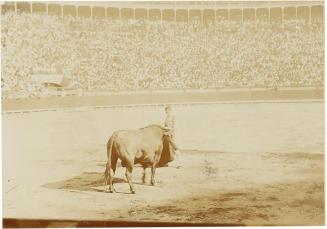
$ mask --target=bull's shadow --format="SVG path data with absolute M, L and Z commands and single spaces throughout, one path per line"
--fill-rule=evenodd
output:
M 95 172 L 83 172 L 82 174 L 66 180 L 58 181 L 45 184 L 42 186 L 44 187 L 52 189 L 59 189 L 73 191 L 86 191 L 101 192 L 105 192 L 104 188 L 98 188 L 104 186 L 104 180 L 103 173 Z M 128 185 L 127 180 L 122 178 L 116 177 L 114 177 L 113 182 L 114 184 L 121 183 L 126 183 L 126 188 Z M 135 184 L 145 186 L 149 186 L 151 185 L 147 182 L 148 183 L 143 183 L 137 180 L 137 178 L 132 182 Z M 121 192 L 116 191 L 119 193 Z
M 83 173 L 79 175 L 69 179 L 65 180 L 48 183 L 43 185 L 43 187 L 54 189 L 57 189 L 73 191 L 84 191 L 101 192 L 105 192 L 104 187 L 104 180 L 103 173 L 93 172 L 83 172 Z M 126 188 L 128 185 L 127 180 L 122 178 L 116 177 L 114 177 L 114 181 L 113 179 L 114 184 L 121 183 L 126 183 Z M 134 184 L 136 184 L 144 186 L 149 186 L 151 185 L 147 183 L 137 182 L 133 181 Z M 130 192 L 125 192 L 116 190 L 117 193 L 130 194 Z
M 95 172 L 83 172 L 82 174 L 66 180 L 58 181 L 45 184 L 43 187 L 54 189 L 74 190 L 77 191 L 97 191 L 102 192 L 99 190 L 95 190 L 94 187 L 104 186 L 104 180 L 103 173 Z M 125 179 L 115 177 L 114 179 L 114 183 L 126 183 Z

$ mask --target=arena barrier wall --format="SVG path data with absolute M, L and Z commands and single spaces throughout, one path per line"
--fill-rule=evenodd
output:
M 261 102 L 311 101 L 323 101 L 324 97 L 324 89 L 296 89 L 271 90 L 228 90 L 206 91 L 196 90 L 198 91 L 170 92 L 171 93 L 161 92 L 143 94 L 115 94 L 99 96 L 77 96 L 55 97 L 36 99 L 12 99 L 2 100 L 2 112 L 8 113 L 13 112 L 18 112 L 41 111 L 63 109 L 81 107 L 115 107 L 138 106 L 169 104 L 219 103 L 238 103 Z

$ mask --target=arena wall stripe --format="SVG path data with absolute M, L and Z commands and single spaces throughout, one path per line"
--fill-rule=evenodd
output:
M 2 113 L 15 112 L 24 112 L 58 110 L 76 108 L 90 108 L 123 107 L 146 106 L 151 106 L 169 104 L 183 105 L 200 104 L 234 103 L 283 102 L 312 102 L 323 101 L 324 97 L 324 89 L 310 90 L 296 90 L 291 90 L 252 91 L 238 91 L 200 92 L 170 93 L 171 94 L 164 93 L 141 95 L 118 95 L 96 96 L 80 96 L 62 97 L 22 100 L 2 100 Z

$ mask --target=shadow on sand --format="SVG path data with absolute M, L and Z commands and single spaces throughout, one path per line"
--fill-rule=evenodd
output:
M 93 172 L 83 172 L 83 173 L 75 177 L 65 180 L 48 183 L 43 185 L 43 187 L 54 189 L 61 189 L 79 191 L 88 191 L 101 192 L 105 192 L 104 187 L 104 180 L 103 173 Z M 115 184 L 122 183 L 126 183 L 126 187 L 128 184 L 126 180 L 121 178 L 114 177 L 113 183 Z M 135 184 L 145 186 L 150 186 L 150 184 L 139 182 L 132 182 Z M 121 192 L 116 190 L 117 194 L 118 193 L 130 194 L 130 192 Z
M 101 190 L 97 190 L 93 188 L 105 185 L 104 184 L 104 180 L 103 173 L 93 172 L 83 172 L 83 173 L 75 177 L 65 180 L 44 184 L 43 187 L 54 189 L 63 189 L 81 191 L 95 191 L 101 192 Z M 125 179 L 115 177 L 114 179 L 114 183 L 126 183 Z

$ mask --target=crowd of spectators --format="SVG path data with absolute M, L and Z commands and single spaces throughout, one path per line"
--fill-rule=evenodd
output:
M 323 86 L 324 56 L 324 36 L 322 22 L 307 22 L 299 20 L 286 20 L 282 22 L 252 21 L 240 23 L 221 20 L 206 25 L 196 22 L 145 21 L 141 20 L 98 20 L 92 19 L 25 14 L 4 14 L 1 18 L 2 48 L 2 98 L 25 98 L 42 97 L 50 95 L 45 87 L 32 81 L 32 74 L 61 74 L 70 80 L 70 87 L 86 91 L 123 91 L 177 89 L 240 88 L 262 87 L 267 88 L 290 87 L 314 87 Z

